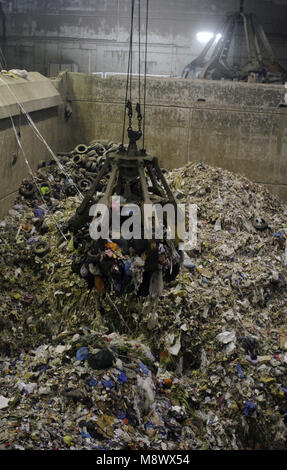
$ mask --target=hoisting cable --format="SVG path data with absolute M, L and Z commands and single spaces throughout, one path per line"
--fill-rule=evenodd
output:
M 146 0 L 146 25 L 145 36 L 146 34 L 145 43 L 145 58 L 144 79 L 144 105 L 143 126 L 143 152 L 145 152 L 145 134 L 146 114 L 146 100 L 147 80 L 147 55 L 148 35 L 148 30 L 149 10 L 149 0 Z
M 138 123 L 138 130 L 141 135 L 142 135 L 141 127 L 142 123 L 141 104 L 141 0 L 138 0 L 138 39 L 139 37 L 138 42 L 139 42 L 138 47 L 138 59 L 139 73 L 138 71 L 139 79 L 139 91 L 138 102 L 136 107 Z
M 124 139 L 126 120 L 126 113 L 128 102 L 129 83 L 130 79 L 130 73 L 132 66 L 132 52 L 133 32 L 134 11 L 134 8 L 135 0 L 131 0 L 131 16 L 130 37 L 129 51 L 128 62 L 128 66 L 126 84 L 126 92 L 125 96 L 124 115 L 123 125 L 122 136 L 122 147 L 124 144 Z M 130 99 L 131 97 L 131 90 L 130 92 Z
M 131 27 L 130 47 L 130 61 L 129 80 L 129 98 L 131 105 L 132 103 L 132 85 L 133 65 L 133 32 L 134 16 L 134 12 L 135 0 L 133 0 L 132 3 L 132 8 Z M 130 118 L 131 119 L 132 115 Z
M 138 71 L 139 79 L 139 103 L 141 106 L 141 0 L 138 0 L 138 10 L 139 8 L 138 17 L 138 61 L 139 73 Z
M 127 129 L 129 138 L 134 141 L 138 140 L 142 135 L 142 122 L 143 118 L 141 110 L 141 49 L 142 45 L 141 38 L 141 0 L 138 0 L 138 89 L 138 101 L 136 105 L 136 109 L 138 125 L 138 130 L 134 131 L 132 128 L 132 119 L 133 115 L 132 94 L 133 62 L 133 34 L 135 11 L 135 0 L 131 0 L 131 16 L 130 39 L 129 47 L 128 64 L 127 76 L 126 85 L 125 102 L 122 135 L 122 142 L 121 146 L 124 147 L 124 141 L 126 121 L 126 113 L 128 109 L 129 124 Z M 146 66 L 145 69 L 146 72 Z

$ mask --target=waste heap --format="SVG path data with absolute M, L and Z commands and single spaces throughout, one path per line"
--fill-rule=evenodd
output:
M 19 449 L 124 449 L 286 449 L 287 404 L 286 245 L 286 207 L 263 187 L 230 172 L 203 164 L 194 163 L 168 173 L 168 181 L 180 201 L 198 205 L 198 247 L 185 258 L 185 268 L 157 300 L 147 297 L 143 300 L 133 292 L 122 297 L 111 291 L 100 298 L 71 268 L 76 255 L 73 239 L 64 228 L 79 202 L 79 196 L 65 191 L 68 185 L 66 175 L 58 181 L 58 170 L 54 164 L 41 168 L 35 176 L 45 202 L 36 194 L 30 199 L 21 195 L 1 225 L 0 241 L 1 265 L 0 277 L 1 287 L 0 323 L 1 332 L 0 427 L 0 448 Z M 60 157 L 64 168 L 73 178 L 90 176 L 77 166 L 73 169 L 70 157 Z

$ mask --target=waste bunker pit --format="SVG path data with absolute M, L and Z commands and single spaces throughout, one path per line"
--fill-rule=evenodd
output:
M 37 171 L 20 185 L 16 201 L 1 223 L 1 325 L 1 417 L 7 423 L 5 438 L 11 448 L 60 447 L 67 448 L 106 447 L 119 450 L 125 446 L 144 449 L 148 442 L 153 449 L 176 448 L 179 439 L 192 449 L 213 448 L 263 448 L 282 449 L 285 445 L 286 421 L 286 315 L 286 206 L 263 187 L 229 171 L 194 162 L 175 170 L 164 172 L 167 183 L 180 202 L 197 204 L 198 243 L 194 249 L 184 252 L 179 272 L 157 296 L 142 296 L 137 290 L 140 269 L 145 273 L 146 257 L 142 245 L 138 254 L 111 240 L 101 247 L 120 268 L 115 281 L 95 268 L 99 257 L 89 259 L 91 238 L 77 229 L 69 230 L 69 224 L 104 164 L 107 150 L 118 147 L 111 141 L 95 141 L 81 146 L 85 151 L 78 160 L 79 145 L 73 151 L 58 153 L 56 165 L 53 161 L 41 162 Z M 134 288 L 120 295 L 120 284 L 132 279 L 132 263 L 136 264 Z M 37 441 L 38 422 L 30 418 L 36 407 L 45 431 Z M 51 412 L 54 417 L 64 413 L 66 422 L 60 427 L 51 424 Z M 87 186 L 83 184 L 81 198 L 77 184 L 88 180 Z M 13 434 L 11 425 L 20 427 L 17 436 Z M 102 195 L 108 182 L 107 177 L 101 189 Z M 14 422 L 7 421 L 13 409 Z M 129 271 L 123 269 L 128 260 Z M 95 416 L 83 420 L 83 415 Z M 95 165 L 91 172 L 90 161 Z
M 133 461 L 141 464 L 186 464 L 223 451 L 286 450 L 287 446 L 287 42 L 286 30 L 287 0 L 181 1 L 124 0 L 92 2 L 61 0 L 57 2 L 1 0 L 0 5 L 0 161 L 0 451 L 73 451 L 93 451 L 94 464 L 129 466 Z M 230 453 L 237 459 L 246 452 Z

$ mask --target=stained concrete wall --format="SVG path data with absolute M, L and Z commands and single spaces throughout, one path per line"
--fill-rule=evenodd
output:
M 74 64 L 76 71 L 88 73 L 97 72 L 126 72 L 127 68 L 131 0 L 2 0 L 6 18 L 6 40 L 2 45 L 7 58 L 9 68 L 25 68 L 29 70 L 36 70 L 45 75 L 52 73 L 56 68 L 50 64 Z M 227 13 L 239 10 L 239 0 L 155 0 L 150 3 L 148 73 L 180 76 L 184 67 L 199 54 L 203 46 L 196 40 L 196 33 L 200 31 L 215 31 Z M 286 29 L 287 5 L 285 1 L 265 0 L 247 0 L 245 8 L 246 12 L 253 12 L 257 15 L 269 38 L 278 60 L 287 66 L 287 33 Z M 136 53 L 135 52 L 134 64 L 137 71 Z
M 278 108 L 279 103 L 283 100 L 285 91 L 282 85 L 261 85 L 231 82 L 223 82 L 196 80 L 149 78 L 147 88 L 147 112 L 146 145 L 149 152 L 158 156 L 162 165 L 168 168 L 179 167 L 190 161 L 204 161 L 213 165 L 223 167 L 242 174 L 259 183 L 267 184 L 272 192 L 287 200 L 287 108 Z M 73 115 L 71 123 L 73 130 L 73 145 L 80 142 L 87 143 L 95 138 L 121 141 L 124 105 L 125 79 L 119 76 L 106 79 L 84 74 L 68 73 L 66 77 L 66 97 L 72 101 Z M 206 102 L 197 102 L 200 97 L 205 97 Z
M 278 104 L 283 100 L 285 91 L 283 86 L 194 80 L 147 78 L 147 110 L 146 147 L 148 152 L 158 156 L 162 166 L 169 168 L 182 166 L 190 161 L 202 161 L 240 173 L 257 182 L 268 185 L 271 191 L 287 201 L 287 108 L 279 108 Z M 108 79 L 103 79 L 92 75 L 76 73 L 64 73 L 52 82 L 62 95 L 63 105 L 31 113 L 32 117 L 40 131 L 54 151 L 71 151 L 78 143 L 88 143 L 95 138 L 121 142 L 124 105 L 125 81 L 123 77 L 116 76 Z M 0 124 L 0 157 L 1 161 L 0 182 L 0 218 L 12 205 L 21 181 L 29 173 L 20 153 L 15 165 L 12 165 L 13 157 L 17 150 L 17 144 L 9 119 L 1 119 Z M 27 157 L 34 170 L 40 159 L 50 159 L 50 155 L 21 117 L 22 142 Z M 73 116 L 67 124 L 64 119 L 64 106 L 67 99 L 72 101 Z M 205 97 L 206 102 L 197 102 L 200 97 Z M 15 123 L 17 126 L 19 117 L 15 117 Z
M 18 152 L 18 146 L 12 126 L 10 117 L 8 118 L 0 119 L 0 160 L 1 164 L 0 171 L 0 218 L 7 213 L 14 201 L 23 178 L 28 176 L 29 172 L 21 151 Z M 29 109 L 33 105 L 35 109 L 39 108 L 39 111 L 32 111 L 30 114 L 37 127 L 52 149 L 56 152 L 62 150 L 69 150 L 71 129 L 64 119 L 64 111 L 65 101 L 62 105 L 52 106 L 46 102 L 46 107 L 39 102 L 25 101 L 25 108 Z M 12 104 L 10 104 L 16 129 L 20 129 L 21 135 L 21 142 L 27 159 L 32 169 L 36 170 L 40 160 L 49 160 L 51 157 L 45 146 L 41 143 L 27 123 L 26 119 L 23 115 L 19 116 L 19 107 L 17 114 Z M 7 100 L 7 97 L 12 98 L 4 85 L 0 87 L 0 102 Z M 56 81 L 55 80 L 54 84 L 64 96 L 65 79 Z M 36 92 L 36 94 L 40 100 L 40 91 Z M 18 154 L 16 162 L 14 156 Z M 17 95 L 17 90 L 13 89 Z

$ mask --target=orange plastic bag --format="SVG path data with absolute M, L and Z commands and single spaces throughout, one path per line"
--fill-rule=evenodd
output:
M 110 249 L 115 251 L 119 249 L 118 245 L 116 243 L 112 242 L 107 242 L 105 245 L 106 248 L 109 249 Z

